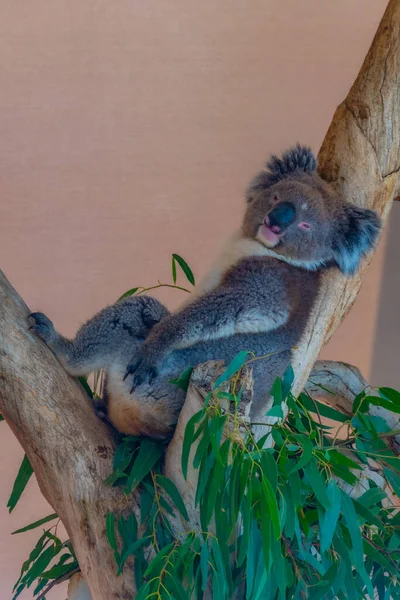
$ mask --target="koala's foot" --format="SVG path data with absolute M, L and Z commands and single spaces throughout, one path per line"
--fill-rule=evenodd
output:
M 125 374 L 124 381 L 128 376 L 133 374 L 133 384 L 130 393 L 132 393 L 136 387 L 143 383 L 147 383 L 151 384 L 157 375 L 158 374 L 158 370 L 156 366 L 152 360 L 145 357 L 140 357 L 128 364 L 127 370 Z
M 55 329 L 51 320 L 47 316 L 42 313 L 38 312 L 34 312 L 29 315 L 27 319 L 33 319 L 34 323 L 29 328 L 29 330 L 33 330 L 37 335 L 47 343 L 52 342 L 57 335 Z
M 168 315 L 168 310 L 159 302 L 153 298 L 149 297 L 145 297 L 146 301 L 142 309 L 142 318 L 144 325 L 150 329 L 156 324 L 160 322 L 164 317 Z

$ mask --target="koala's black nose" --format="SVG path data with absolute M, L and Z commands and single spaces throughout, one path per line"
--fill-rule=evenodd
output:
M 295 207 L 292 203 L 288 202 L 281 202 L 274 207 L 272 211 L 268 215 L 269 225 L 273 230 L 277 230 L 282 231 L 295 221 L 296 215 Z

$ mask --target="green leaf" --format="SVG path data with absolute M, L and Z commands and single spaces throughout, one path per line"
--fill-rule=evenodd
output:
M 400 474 L 389 468 L 383 466 L 383 470 L 386 478 L 393 489 L 396 495 L 400 498 Z
M 281 405 L 283 401 L 283 396 L 282 381 L 280 377 L 277 377 L 273 383 L 272 387 L 271 388 L 271 395 L 273 398 L 273 406 Z
M 203 530 L 207 530 L 207 528 L 211 519 L 215 505 L 217 495 L 224 481 L 225 475 L 227 469 L 228 457 L 231 442 L 229 438 L 225 440 L 220 449 L 220 454 L 221 460 L 215 462 L 208 479 L 206 488 L 203 496 L 200 514 Z
M 271 545 L 272 565 L 277 579 L 280 592 L 282 598 L 286 598 L 287 578 L 287 572 L 285 568 L 285 563 L 284 559 L 282 555 L 282 547 L 280 539 L 271 539 Z
M 106 518 L 106 532 L 107 538 L 111 547 L 114 552 L 114 554 L 117 564 L 119 561 L 119 556 L 115 532 L 115 519 L 114 515 L 111 511 Z
M 169 571 L 167 574 L 166 579 L 165 585 L 168 591 L 168 592 L 172 592 L 173 596 L 176 600 L 189 600 L 189 597 L 182 585 L 177 576 Z
M 330 508 L 326 511 L 324 516 L 320 534 L 321 538 L 321 552 L 324 552 L 330 548 L 335 530 L 339 519 L 341 506 L 340 502 L 341 498 L 340 491 L 334 480 L 330 480 L 326 489 L 326 493 L 330 503 Z
M 258 565 L 258 561 L 261 555 L 263 566 L 265 567 L 266 558 L 264 561 L 264 554 L 262 550 L 262 539 L 255 519 L 253 519 L 251 523 L 248 549 L 247 556 L 245 576 L 246 576 L 246 600 L 248 600 L 254 596 L 253 590 L 254 590 L 256 576 L 256 572 Z M 270 520 L 268 519 L 268 527 L 270 524 Z
M 345 493 L 341 490 L 341 500 L 343 516 L 350 534 L 352 545 L 352 550 L 351 555 L 358 572 L 363 581 L 366 586 L 371 597 L 375 596 L 374 595 L 371 582 L 365 569 L 364 562 L 363 544 L 360 527 L 354 505 L 352 499 Z
M 33 470 L 29 460 L 26 454 L 23 459 L 19 470 L 13 486 L 12 492 L 8 501 L 7 505 L 10 513 L 12 512 L 19 500 L 33 472 Z
M 150 591 L 151 593 L 151 583 L 149 582 L 145 582 L 138 590 L 136 595 L 135 600 L 146 600 L 150 598 L 151 596 Z
M 176 285 L 177 279 L 176 262 L 176 261 L 173 254 L 172 257 L 172 276 L 174 285 Z
M 141 443 L 139 451 L 128 478 L 127 484 L 128 492 L 131 492 L 136 489 L 145 476 L 150 472 L 162 455 L 165 447 L 160 443 L 150 439 L 145 438 Z
M 222 589 L 223 594 L 224 598 L 227 594 L 228 590 L 226 575 L 226 569 L 230 568 L 229 564 L 225 566 L 222 554 L 217 540 L 213 536 L 212 541 L 212 552 L 215 562 L 217 569 L 214 573 L 214 579 L 216 576 L 218 580 Z
M 204 592 L 207 586 L 208 576 L 208 563 L 209 553 L 208 542 L 209 541 L 205 540 L 202 546 L 200 557 L 200 565 L 202 582 L 201 586 L 201 590 Z
M 29 587 L 33 582 L 36 579 L 43 573 L 49 564 L 56 554 L 55 547 L 52 545 L 43 551 L 39 556 L 32 566 L 24 576 L 21 582 L 25 584 Z
M 350 420 L 350 417 L 312 398 L 305 393 L 300 393 L 299 400 L 308 411 L 312 413 L 316 413 L 323 417 L 340 422 L 345 422 Z
M 135 515 L 132 511 L 126 519 L 121 515 L 118 520 L 118 530 L 121 536 L 125 548 L 136 541 L 138 533 L 138 525 L 137 520 Z
M 211 471 L 215 463 L 215 457 L 211 451 L 211 447 L 209 446 L 203 456 L 201 460 L 199 471 L 198 482 L 196 491 L 195 502 L 195 506 L 197 506 L 203 497 L 206 486 L 208 482 Z M 205 508 L 204 502 L 202 505 L 203 509 Z
M 76 569 L 78 567 L 78 563 L 74 560 L 67 563 L 63 561 L 60 561 L 61 563 L 42 573 L 40 577 L 47 580 L 53 579 L 57 579 Z M 72 558 L 69 553 L 62 556 L 65 557 L 65 560 Z
M 297 471 L 293 471 L 288 477 L 288 481 L 294 505 L 296 509 L 299 507 L 301 500 L 301 483 L 299 475 Z
M 383 398 L 376 396 L 368 396 L 368 400 L 371 404 L 382 407 L 386 409 L 391 412 L 395 413 L 400 414 L 400 404 L 398 401 L 394 402 L 391 400 L 387 400 L 385 395 Z M 380 388 L 387 390 L 389 388 Z
M 342 479 L 347 483 L 353 486 L 355 486 L 359 480 L 359 478 L 346 467 L 341 466 L 337 465 L 331 465 L 331 469 L 334 474 L 338 477 Z
M 149 537 L 144 537 L 137 540 L 131 544 L 126 548 L 122 554 L 119 562 L 118 571 L 117 575 L 121 574 L 126 561 L 130 555 L 135 555 L 138 550 L 142 547 L 149 544 L 151 540 Z
M 194 468 L 198 468 L 202 461 L 204 456 L 210 448 L 211 444 L 208 427 L 204 428 L 203 435 L 197 447 L 193 460 L 193 464 Z
M 153 487 L 152 491 L 145 489 L 141 490 L 140 501 L 140 520 L 142 525 L 145 523 L 150 514 L 152 508 L 154 504 L 154 499 L 155 493 Z
M 372 512 L 372 511 L 367 508 L 361 503 L 354 499 L 353 498 L 353 503 L 356 511 L 358 515 L 364 519 L 366 523 L 371 524 L 377 526 L 380 530 L 385 530 L 385 527 L 382 521 L 376 516 Z
M 278 478 L 278 474 L 277 465 L 274 456 L 269 452 L 265 450 L 262 450 L 260 460 L 263 476 L 267 478 L 272 487 L 274 494 L 277 489 Z
M 352 411 L 354 415 L 358 413 L 359 412 L 366 412 L 368 408 L 369 398 L 367 398 L 366 394 L 363 390 L 362 392 L 358 394 L 355 398 L 353 402 L 352 409 Z
M 295 472 L 299 470 L 309 463 L 312 457 L 313 453 L 313 446 L 312 442 L 309 438 L 301 434 L 297 434 L 293 436 L 301 447 L 302 447 L 303 453 L 301 457 L 293 466 L 288 472 L 288 475 Z
M 275 405 L 268 411 L 267 416 L 270 417 L 276 417 L 280 419 L 284 419 L 284 415 L 283 410 L 281 405 Z
M 237 565 L 240 567 L 242 566 L 247 556 L 248 548 L 251 526 L 251 486 L 248 491 L 248 495 L 243 496 L 241 506 L 241 513 L 243 522 L 242 529 L 242 535 L 240 539 L 239 548 L 239 553 L 237 561 Z
M 154 558 L 145 572 L 143 577 L 153 577 L 158 575 L 161 569 L 168 559 L 168 555 L 174 550 L 175 543 L 170 543 L 163 548 Z
M 361 466 L 356 462 L 340 452 L 333 450 L 329 450 L 329 461 L 331 464 L 344 466 L 348 467 L 352 469 L 359 470 Z
M 193 367 L 188 367 L 178 378 L 170 380 L 168 383 L 176 385 L 178 387 L 184 391 L 187 392 L 189 386 L 191 375 L 193 371 Z
M 2 414 L 0 412 L 0 422 L 5 420 L 4 419 L 4 418 Z
M 283 376 L 282 381 L 282 391 L 283 399 L 286 399 L 289 393 L 293 383 L 294 379 L 294 371 L 292 365 L 290 364 L 288 368 L 286 370 Z
M 58 518 L 58 514 L 54 513 L 50 515 L 49 515 L 26 526 L 13 532 L 12 531 L 12 535 L 28 531 L 36 528 L 48 522 Z
M 156 480 L 157 482 L 169 496 L 174 504 L 186 521 L 188 521 L 189 517 L 185 506 L 182 498 L 178 489 L 174 483 L 169 479 L 164 476 L 157 474 Z
M 365 492 L 358 498 L 358 502 L 362 504 L 367 508 L 375 505 L 380 502 L 387 497 L 386 493 L 380 488 L 375 487 L 369 489 Z
M 181 462 L 182 472 L 185 479 L 187 478 L 188 461 L 189 459 L 190 451 L 193 441 L 195 425 L 200 421 L 202 417 L 201 411 L 194 414 L 189 420 L 186 426 L 185 430 L 183 443 L 182 450 L 182 457 Z
M 172 254 L 173 260 L 173 265 L 175 260 L 179 265 L 184 273 L 188 281 L 194 286 L 195 284 L 195 279 L 192 271 L 186 262 L 182 257 L 177 254 Z M 175 279 L 174 284 L 176 280 L 176 271 L 175 273 Z
M 378 392 L 391 402 L 400 407 L 400 392 L 391 388 L 383 387 L 382 387 L 378 389 Z
M 339 562 L 334 562 L 326 572 L 323 577 L 313 588 L 313 592 L 310 596 L 310 600 L 324 600 L 329 597 L 328 594 L 329 591 L 332 587 L 336 579 L 339 567 Z
M 223 383 L 229 379 L 237 372 L 242 368 L 246 361 L 248 355 L 248 351 L 242 350 L 234 357 L 224 372 L 216 381 L 213 388 L 215 390 Z
M 363 538 L 363 549 L 366 556 L 385 568 L 390 574 L 393 570 L 394 565 L 386 559 L 383 553 L 378 551 L 371 543 L 370 540 Z
M 261 499 L 264 498 L 268 507 L 269 516 L 272 522 L 273 532 L 276 539 L 280 537 L 281 533 L 280 528 L 279 511 L 277 502 L 275 494 L 271 485 L 267 478 L 263 477 L 261 481 Z
M 318 500 L 327 511 L 331 508 L 331 504 L 328 498 L 325 484 L 318 469 L 316 461 L 313 459 L 304 467 L 304 471 L 315 495 Z
M 79 376 L 78 378 L 82 386 L 87 394 L 90 398 L 93 398 L 93 392 L 91 388 L 88 383 L 87 378 L 84 376 Z
M 294 533 L 295 519 L 295 514 L 297 507 L 294 503 L 293 496 L 291 492 L 290 484 L 286 483 L 282 490 L 283 498 L 286 502 L 286 516 L 285 521 L 283 525 L 286 537 L 290 539 L 292 538 Z
M 117 447 L 114 454 L 113 461 L 113 471 L 124 471 L 129 464 L 129 463 L 132 458 L 134 451 L 134 449 L 131 444 L 127 441 L 122 441 Z
M 219 448 L 225 423 L 226 423 L 227 418 L 226 414 L 221 416 L 215 416 L 208 422 L 209 437 L 213 451 L 217 461 L 221 463 L 220 448 Z
M 124 293 L 123 295 L 118 298 L 117 302 L 121 301 L 122 300 L 135 294 L 139 288 L 140 287 L 135 287 L 137 288 L 133 288 Z

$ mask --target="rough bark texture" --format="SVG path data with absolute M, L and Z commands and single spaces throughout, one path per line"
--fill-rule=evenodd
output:
M 71 539 L 81 568 L 96 600 L 132 599 L 134 590 L 131 578 L 117 577 L 114 557 L 105 534 L 105 520 L 107 512 L 123 510 L 127 507 L 127 501 L 120 490 L 104 485 L 104 480 L 112 472 L 112 461 L 115 445 L 112 435 L 96 416 L 85 393 L 77 381 L 69 377 L 49 350 L 29 329 L 27 317 L 30 311 L 0 271 L 0 410 L 26 452 L 34 469 L 42 493 L 61 518 Z
M 400 1 L 391 0 L 358 76 L 347 97 L 336 111 L 319 153 L 320 174 L 335 187 L 344 198 L 358 205 L 376 210 L 385 223 L 391 208 L 392 202 L 400 193 Z M 299 392 L 304 386 L 321 349 L 345 317 L 355 300 L 370 260 L 367 260 L 357 275 L 349 280 L 337 272 L 330 272 L 324 280 L 319 298 L 305 336 L 295 355 L 294 366 L 296 374 L 295 392 Z
M 25 450 L 33 466 L 42 492 L 62 519 L 73 543 L 82 572 L 95 600 L 131 599 L 135 596 L 131 573 L 117 578 L 113 555 L 105 535 L 105 518 L 108 511 L 119 512 L 128 507 L 136 509 L 135 498 L 126 499 L 120 491 L 104 485 L 104 480 L 111 471 L 114 441 L 111 433 L 95 416 L 88 400 L 78 383 L 67 375 L 44 344 L 28 331 L 27 317 L 29 310 L 0 271 L 0 410 Z M 374 208 L 386 221 L 393 199 L 399 194 L 400 142 L 400 0 L 391 0 L 361 71 L 348 96 L 336 111 L 319 156 L 321 174 L 332 183 L 340 194 L 361 206 Z M 335 272 L 326 276 L 318 303 L 303 341 L 295 355 L 296 391 L 300 391 L 306 383 L 319 352 L 350 308 L 359 290 L 367 265 L 367 261 L 358 275 L 349 281 Z M 187 482 L 183 479 L 180 466 L 183 434 L 187 422 L 191 415 L 200 408 L 210 380 L 219 372 L 206 365 L 196 370 L 177 429 L 166 456 L 166 474 L 176 482 L 187 504 L 192 527 L 198 527 L 198 516 L 192 503 L 196 483 L 196 472 L 191 472 Z M 366 383 L 349 367 L 324 363 L 317 365 L 312 377 L 327 379 L 337 392 L 335 399 L 350 411 L 349 398 Z M 81 600 L 89 598 L 87 587 L 81 577 L 76 576 L 70 586 L 70 598 Z M 251 376 L 246 382 L 249 395 L 247 409 L 251 400 Z M 178 529 L 183 525 L 177 521 L 174 526 Z

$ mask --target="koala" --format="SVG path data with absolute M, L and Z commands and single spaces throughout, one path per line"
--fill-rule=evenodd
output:
M 375 212 L 355 206 L 340 198 L 317 173 L 317 160 L 309 148 L 298 145 L 278 157 L 273 155 L 264 169 L 250 182 L 246 194 L 246 208 L 241 227 L 232 235 L 215 264 L 188 301 L 172 314 L 158 301 L 150 297 L 134 296 L 104 309 L 80 329 L 73 340 L 68 340 L 57 333 L 49 319 L 41 313 L 32 313 L 34 331 L 44 340 L 71 375 L 85 375 L 96 369 L 104 369 L 107 377 L 106 394 L 108 417 L 116 429 L 125 434 L 167 438 L 172 434 L 185 398 L 184 392 L 170 382 L 186 369 L 212 359 L 221 360 L 228 364 L 240 350 L 250 351 L 258 359 L 252 363 L 254 380 L 252 420 L 264 417 L 273 381 L 285 372 L 290 363 L 293 347 L 297 345 L 304 331 L 318 293 L 322 274 L 327 269 L 336 268 L 349 277 L 355 273 L 363 257 L 374 248 L 381 228 L 380 219 Z

